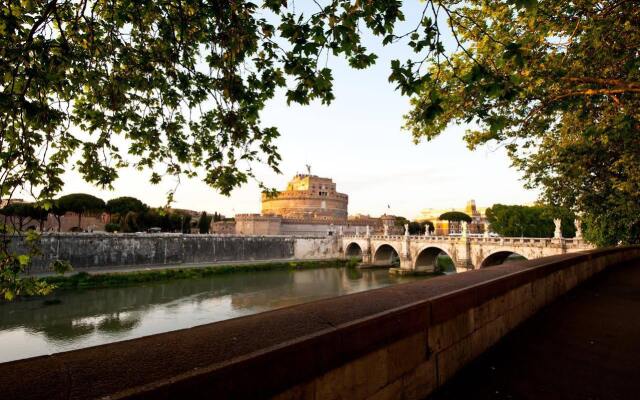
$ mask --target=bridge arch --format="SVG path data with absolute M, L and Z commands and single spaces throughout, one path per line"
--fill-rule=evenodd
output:
M 414 268 L 427 267 L 427 268 L 431 267 L 435 270 L 437 267 L 437 260 L 440 255 L 445 255 L 453 260 L 450 254 L 442 248 L 430 245 L 423 248 L 418 252 L 416 258 L 415 256 Z
M 351 242 L 346 246 L 345 251 L 345 256 L 350 258 L 352 257 L 356 257 L 361 258 L 363 255 L 362 247 L 357 243 L 355 242 Z
M 390 266 L 394 264 L 399 258 L 399 253 L 392 245 L 388 244 L 382 244 L 377 247 L 374 253 L 373 260 L 373 265 L 386 266 Z
M 520 254 L 514 251 L 510 250 L 499 250 L 490 254 L 484 259 L 480 265 L 480 268 L 482 268 L 499 265 L 505 263 L 523 260 L 527 260 L 527 258 Z

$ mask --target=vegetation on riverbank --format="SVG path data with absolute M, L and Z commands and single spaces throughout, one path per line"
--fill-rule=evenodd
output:
M 436 269 L 437 271 L 442 273 L 451 272 L 455 272 L 456 270 L 452 259 L 447 255 L 438 255 L 436 262 Z
M 146 283 L 182 279 L 189 279 L 236 273 L 279 270 L 296 270 L 335 267 L 352 267 L 356 265 L 354 260 L 345 260 L 336 259 L 332 260 L 296 261 L 282 261 L 265 263 L 228 265 L 216 265 L 205 267 L 192 267 L 121 272 L 115 271 L 111 273 L 97 274 L 90 274 L 86 272 L 81 272 L 67 276 L 52 276 L 43 278 L 43 280 L 61 290 L 67 290 L 108 287 L 134 285 Z

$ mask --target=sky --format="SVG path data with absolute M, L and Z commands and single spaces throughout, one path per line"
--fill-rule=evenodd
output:
M 387 79 L 390 72 L 390 60 L 394 58 L 406 59 L 412 56 L 406 46 L 381 47 L 375 38 L 367 37 L 366 45 L 380 56 L 376 65 L 366 70 L 352 70 L 342 59 L 330 58 L 327 65 L 333 69 L 335 98 L 330 106 L 313 103 L 307 106 L 287 105 L 282 92 L 271 101 L 261 115 L 264 126 L 277 126 L 281 134 L 277 142 L 282 159 L 280 176 L 264 166 L 255 165 L 256 174 L 267 186 L 282 190 L 295 173 L 306 172 L 305 164 L 310 164 L 312 174 L 332 178 L 337 185 L 338 191 L 349 195 L 349 213 L 379 215 L 386 212 L 411 218 L 417 217 L 422 209 L 431 208 L 439 209 L 462 208 L 468 199 L 474 199 L 479 207 L 486 207 L 496 203 L 511 204 L 531 203 L 537 198 L 536 192 L 525 190 L 519 172 L 513 168 L 504 150 L 495 145 L 481 147 L 474 151 L 468 150 L 463 139 L 465 126 L 451 126 L 435 140 L 414 144 L 410 133 L 402 128 L 404 115 L 409 109 L 409 99 L 401 95 Z M 260 213 L 260 190 L 256 182 L 250 182 L 225 197 L 199 180 L 182 178 L 177 190 L 173 207 L 212 212 L 216 211 L 230 217 L 237 213 Z M 149 173 L 128 169 L 122 171 L 112 190 L 102 190 L 85 182 L 71 167 L 63 178 L 65 185 L 62 194 L 81 192 L 91 193 L 106 200 L 121 196 L 134 196 L 153 206 L 165 205 L 167 191 L 176 185 L 171 179 L 155 186 L 148 183 Z M 405 9 L 406 16 L 417 15 L 419 4 L 412 4 Z

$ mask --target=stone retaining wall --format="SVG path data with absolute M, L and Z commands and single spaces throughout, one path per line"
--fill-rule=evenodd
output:
M 330 399 L 421 399 L 444 383 L 466 364 L 486 350 L 521 322 L 561 295 L 605 268 L 640 259 L 640 246 L 562 255 L 493 267 L 318 301 L 249 316 L 143 338 L 14 362 L 0 364 L 0 391 L 8 398 L 76 399 L 109 396 L 114 399 L 127 398 L 221 398 Z
M 34 258 L 31 273 L 46 273 L 51 262 L 56 259 L 69 260 L 76 270 L 105 269 L 112 267 L 147 265 L 172 265 L 186 263 L 228 262 L 262 260 L 278 260 L 296 258 L 337 258 L 339 254 L 335 238 L 304 238 L 280 236 L 235 236 L 179 234 L 118 234 L 96 233 L 51 233 L 42 235 L 40 242 L 42 255 Z M 23 245 L 19 237 L 12 244 L 15 251 L 20 252 Z

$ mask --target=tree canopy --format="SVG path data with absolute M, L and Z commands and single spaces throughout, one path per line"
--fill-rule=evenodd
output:
M 446 212 L 442 214 L 439 216 L 439 220 L 446 221 L 464 221 L 468 223 L 472 222 L 472 218 L 467 214 L 463 212 L 455 211 L 449 211 L 451 212 Z
M 204 234 L 205 234 L 209 233 L 210 229 L 210 224 L 212 220 L 212 217 L 207 215 L 208 214 L 204 211 L 203 211 L 200 216 L 198 220 L 198 225 L 199 233 Z
M 16 228 L 21 232 L 27 219 L 33 219 L 34 213 L 34 207 L 32 203 L 17 202 L 13 202 L 8 204 L 0 210 L 0 214 L 13 218 L 14 222 L 18 222 Z
M 137 232 L 139 229 L 137 218 L 137 214 L 133 211 L 129 211 L 122 218 L 119 226 L 121 231 L 126 233 Z
M 431 232 L 435 231 L 435 226 L 433 222 L 429 220 L 423 220 L 419 222 L 424 229 L 429 229 L 429 232 Z
M 412 97 L 412 108 L 406 118 L 406 126 L 417 140 L 434 138 L 452 123 L 467 123 L 471 125 L 465 136 L 470 149 L 489 142 L 506 147 L 516 167 L 522 171 L 529 187 L 541 188 L 542 199 L 550 205 L 568 208 L 580 213 L 586 224 L 586 237 L 601 245 L 640 240 L 640 78 L 640 9 L 637 2 L 617 0 L 595 1 L 487 1 L 472 0 L 464 2 L 448 1 L 437 2 L 436 15 L 439 10 L 454 32 L 455 50 L 446 55 L 438 51 L 425 54 L 424 46 L 415 45 L 420 62 L 404 71 L 418 83 L 405 89 Z M 425 40 L 430 44 L 429 32 L 416 34 L 416 43 Z
M 75 193 L 60 197 L 57 201 L 58 207 L 62 209 L 80 214 L 83 214 L 89 212 L 97 212 L 105 209 L 105 204 L 103 200 L 92 195 L 84 193 Z
M 253 176 L 251 162 L 262 162 L 277 171 L 280 158 L 276 148 L 277 128 L 261 124 L 260 114 L 268 100 L 273 98 L 278 88 L 283 88 L 288 102 L 303 104 L 316 100 L 327 104 L 334 99 L 331 70 L 320 62 L 328 54 L 344 56 L 353 68 L 366 68 L 377 58 L 362 45 L 361 26 L 379 35 L 389 34 L 397 20 L 403 19 L 399 1 L 329 1 L 302 12 L 286 0 L 268 0 L 258 4 L 245 1 L 188 2 L 158 1 L 146 2 L 83 0 L 78 1 L 38 0 L 31 1 L 7 0 L 0 8 L 0 131 L 3 160 L 0 196 L 5 197 L 14 187 L 23 186 L 39 188 L 41 197 L 52 197 L 63 185 L 61 177 L 67 163 L 78 153 L 77 169 L 86 181 L 109 187 L 118 176 L 118 169 L 127 165 L 152 171 L 151 182 L 158 183 L 165 174 L 195 176 L 204 170 L 203 180 L 224 195 Z
M 511 237 L 517 237 L 521 236 L 530 237 L 553 237 L 555 229 L 555 225 L 552 220 L 559 217 L 561 221 L 562 236 L 570 238 L 574 237 L 576 231 L 574 223 L 575 215 L 569 211 L 560 209 L 556 209 L 546 206 L 533 206 L 511 205 L 495 204 L 491 207 L 487 208 L 486 213 L 487 220 L 490 224 L 490 230 L 502 236 Z
M 133 197 L 125 196 L 112 199 L 107 201 L 106 206 L 106 210 L 110 213 L 115 214 L 119 214 L 123 216 L 130 212 L 135 212 L 137 213 L 146 211 L 148 208 L 148 206 L 140 200 Z
M 78 216 L 78 228 L 82 228 L 81 223 L 82 216 L 87 213 L 101 211 L 105 209 L 105 204 L 103 200 L 94 196 L 84 193 L 74 193 L 76 194 L 71 194 L 60 197 L 57 201 L 57 207 L 61 210 L 75 212 Z

